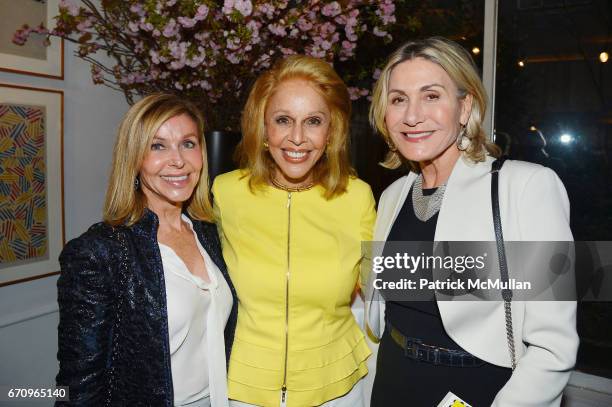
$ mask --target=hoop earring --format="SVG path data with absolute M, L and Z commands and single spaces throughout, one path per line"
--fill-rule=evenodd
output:
M 456 143 L 458 150 L 463 152 L 467 150 L 470 144 L 470 140 L 469 139 L 466 135 L 466 125 L 461 125 L 461 132 L 460 130 L 458 137 L 457 135 Z

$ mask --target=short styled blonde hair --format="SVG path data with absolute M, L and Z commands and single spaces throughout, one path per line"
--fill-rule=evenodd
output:
M 393 145 L 385 121 L 385 116 L 387 105 L 389 79 L 394 68 L 400 63 L 417 58 L 422 58 L 438 65 L 447 73 L 457 88 L 459 98 L 465 98 L 468 94 L 472 96 L 471 112 L 465 128 L 465 135 L 470 141 L 468 148 L 462 154 L 474 162 L 484 161 L 486 155 L 500 156 L 500 149 L 488 139 L 483 127 L 483 121 L 487 106 L 487 96 L 473 60 L 469 53 L 457 43 L 441 37 L 432 37 L 427 39 L 407 42 L 391 54 L 374 88 L 369 114 L 370 122 L 378 131 L 389 146 Z M 390 150 L 381 165 L 387 168 L 394 169 L 400 167 L 402 163 L 409 163 L 413 170 L 418 170 L 418 165 L 407 160 L 396 151 Z
M 195 219 L 209 221 L 213 219 L 212 205 L 210 200 L 206 146 L 203 135 L 204 123 L 201 113 L 193 104 L 175 95 L 162 93 L 147 96 L 132 106 L 123 118 L 118 131 L 114 149 L 110 179 L 107 189 L 103 215 L 104 221 L 111 225 L 132 225 L 142 217 L 146 206 L 146 198 L 141 188 L 135 189 L 135 182 L 147 152 L 149 151 L 152 140 L 164 122 L 173 117 L 186 114 L 194 121 L 198 130 L 198 140 L 201 145 L 203 164 L 198 183 L 191 197 L 186 204 L 186 209 L 190 216 Z
M 347 87 L 329 63 L 323 60 L 303 55 L 293 55 L 279 61 L 269 70 L 260 75 L 252 87 L 243 111 L 241 124 L 242 138 L 236 154 L 240 167 L 248 171 L 249 183 L 251 190 L 271 182 L 276 164 L 264 145 L 265 137 L 265 114 L 269 99 L 282 82 L 293 79 L 301 79 L 311 84 L 327 103 L 331 116 L 328 141 L 325 153 L 312 168 L 315 183 L 322 185 L 326 190 L 325 197 L 329 199 L 346 191 L 349 176 L 356 174 L 350 164 L 348 155 L 349 133 L 349 123 L 351 111 L 351 103 Z

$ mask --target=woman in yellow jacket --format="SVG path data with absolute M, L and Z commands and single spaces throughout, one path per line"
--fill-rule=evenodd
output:
M 243 138 L 239 147 L 240 169 L 217 177 L 213 189 L 217 218 L 225 259 L 239 298 L 238 321 L 228 375 L 229 396 L 234 406 L 363 406 L 361 380 L 367 373 L 366 361 L 370 351 L 351 311 L 351 298 L 357 284 L 361 257 L 361 241 L 370 240 L 375 217 L 374 200 L 369 186 L 355 177 L 349 163 L 347 149 L 350 100 L 346 86 L 327 62 L 306 56 L 291 56 L 281 61 L 258 78 L 251 91 L 242 116 Z

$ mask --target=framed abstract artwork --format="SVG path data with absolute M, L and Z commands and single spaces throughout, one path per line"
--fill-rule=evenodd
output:
M 0 83 L 0 286 L 27 281 L 59 273 L 58 257 L 65 241 L 63 205 L 63 92 Z
M 54 16 L 59 13 L 59 0 L 0 0 L 0 70 L 11 72 L 33 75 L 57 79 L 63 79 L 64 74 L 63 55 L 63 40 L 58 38 L 51 38 L 49 47 L 44 44 L 45 37 L 34 33 L 24 46 L 17 45 L 12 42 L 13 34 L 25 24 L 32 27 L 39 26 L 42 22 L 46 28 L 55 28 Z

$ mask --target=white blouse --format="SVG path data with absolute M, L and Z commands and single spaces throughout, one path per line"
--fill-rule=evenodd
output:
M 189 219 L 183 215 L 183 220 L 188 223 L 193 233 L 199 250 L 204 260 L 210 281 L 206 282 L 190 272 L 183 261 L 170 247 L 159 243 L 163 267 L 166 290 L 172 376 L 175 405 L 179 406 L 192 403 L 196 405 L 208 405 L 208 397 L 213 407 L 228 405 L 226 360 L 225 356 L 224 331 L 233 303 L 231 292 L 228 285 L 220 271 L 200 243 Z M 203 403 L 193 403 L 201 399 Z

